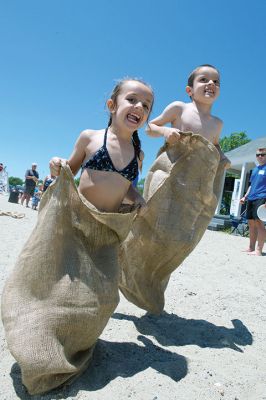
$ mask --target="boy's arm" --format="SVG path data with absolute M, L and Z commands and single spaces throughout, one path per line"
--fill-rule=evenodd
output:
M 219 142 L 220 137 L 223 126 L 223 121 L 218 118 L 216 118 L 217 120 L 217 133 L 215 137 L 214 138 L 213 143 L 218 151 L 219 152 L 221 161 L 224 163 L 224 168 L 226 169 L 230 168 L 231 164 L 230 160 L 226 157 L 221 148 Z
M 219 145 L 219 141 L 221 133 L 223 126 L 223 121 L 220 119 L 216 117 L 215 116 L 216 122 L 216 134 L 213 140 L 213 144 L 215 145 Z
M 162 113 L 157 117 L 148 123 L 146 130 L 146 133 L 150 136 L 154 137 L 158 137 L 163 136 L 168 143 L 171 144 L 175 143 L 180 137 L 179 130 L 176 128 L 163 126 L 169 123 L 175 125 L 180 122 L 182 112 L 184 103 L 177 101 L 168 105 Z

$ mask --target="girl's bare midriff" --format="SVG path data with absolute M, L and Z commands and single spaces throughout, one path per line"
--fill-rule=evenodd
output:
M 130 181 L 129 181 L 117 173 L 116 172 L 87 170 L 86 169 L 82 172 L 80 180 L 79 190 L 82 195 L 100 211 L 111 212 L 117 212 L 120 206 L 128 191 L 130 185 Z

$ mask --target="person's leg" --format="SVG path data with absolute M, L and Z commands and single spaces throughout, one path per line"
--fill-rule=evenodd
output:
M 29 206 L 30 196 L 31 198 L 30 194 L 27 193 L 26 196 L 26 207 L 30 207 Z
M 257 212 L 258 207 L 265 202 L 265 199 L 255 199 L 257 200 L 247 201 L 246 216 L 248 220 L 249 230 L 249 235 L 250 239 L 249 248 L 245 251 L 251 255 L 262 255 L 262 249 L 264 244 L 266 232 L 265 231 L 263 222 L 258 219 Z M 256 242 L 258 241 L 257 246 L 256 250 Z
M 255 250 L 255 246 L 257 239 L 258 231 L 257 233 L 257 228 L 255 222 L 255 220 L 251 219 L 248 220 L 249 230 L 249 247 L 247 250 L 247 252 L 252 252 Z
M 260 220 L 257 215 L 257 211 L 259 206 L 263 204 L 264 204 L 266 199 L 258 199 L 254 201 L 253 200 L 252 209 L 252 213 L 255 226 L 255 230 L 257 233 L 257 238 L 256 236 L 257 243 L 257 247 L 250 253 L 248 254 L 253 255 L 261 256 L 266 237 L 266 233 L 263 221 Z
M 25 193 L 23 193 L 21 197 L 21 205 L 23 206 L 24 201 L 26 197 Z
M 264 224 L 265 223 L 260 220 L 259 219 L 255 221 L 258 234 L 257 239 L 257 245 L 255 253 L 260 256 L 262 255 L 262 252 L 263 248 L 266 238 L 266 232 Z
M 249 247 L 245 250 L 242 251 L 249 253 L 254 251 L 257 238 L 257 234 L 254 217 L 253 216 L 253 203 L 255 202 L 247 200 L 246 211 L 246 219 L 248 220 L 249 230 L 249 239 L 250 237 Z

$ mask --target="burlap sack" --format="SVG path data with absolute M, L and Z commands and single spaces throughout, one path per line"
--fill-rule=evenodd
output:
M 182 139 L 174 146 L 165 146 L 151 168 L 146 178 L 144 190 L 144 197 L 148 205 L 148 211 L 143 217 L 139 216 L 134 221 L 130 232 L 120 249 L 120 257 L 121 272 L 119 288 L 127 299 L 136 305 L 152 313 L 158 314 L 164 309 L 164 294 L 170 275 L 183 261 L 191 252 L 202 237 L 214 213 L 221 188 L 221 182 L 224 171 L 224 165 L 219 164 L 220 157 L 215 147 L 201 136 L 190 133 L 182 134 Z
M 21 253 L 13 271 L 5 286 L 2 298 L 2 317 L 9 349 L 21 368 L 23 382 L 31 394 L 43 393 L 58 386 L 86 368 L 91 359 L 94 345 L 119 301 L 118 286 L 119 272 L 117 260 L 117 249 L 119 242 L 127 236 L 130 225 L 136 213 L 122 214 L 100 213 L 78 193 L 70 169 L 65 165 L 60 176 L 45 193 L 41 202 L 37 224 Z

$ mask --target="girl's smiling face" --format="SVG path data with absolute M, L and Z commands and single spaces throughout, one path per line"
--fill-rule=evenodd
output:
M 116 122 L 118 124 L 124 123 L 131 130 L 136 130 L 142 126 L 147 120 L 151 111 L 153 102 L 153 94 L 151 89 L 142 82 L 131 80 L 124 81 L 115 100 L 109 99 L 107 103 L 109 109 L 112 114 L 112 122 Z

